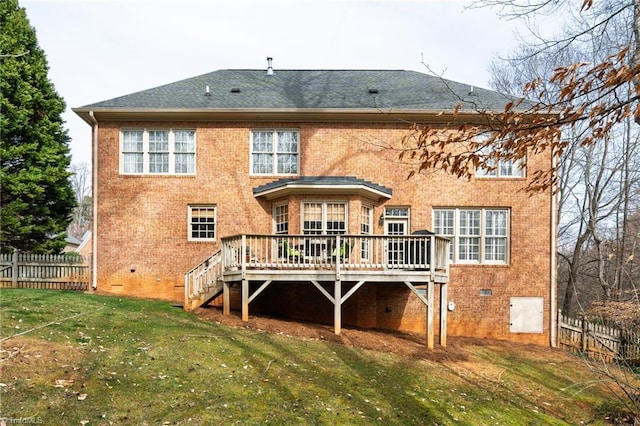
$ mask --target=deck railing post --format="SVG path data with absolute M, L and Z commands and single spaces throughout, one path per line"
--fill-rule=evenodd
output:
M 247 240 L 246 235 L 243 234 L 241 240 L 241 260 L 240 258 L 241 266 L 241 270 L 242 278 L 244 279 L 246 275 L 246 258 L 247 252 L 246 248 Z
M 437 251 L 436 242 L 436 237 L 433 235 L 429 237 L 429 251 L 430 255 L 428 260 L 429 264 L 430 277 L 430 281 L 435 281 L 435 271 L 437 266 L 437 262 L 435 260 L 439 254 L 435 252 Z
M 341 240 L 340 235 L 336 235 L 335 248 L 334 247 L 333 252 L 334 253 L 328 254 L 332 256 L 335 252 L 336 272 L 336 280 L 340 280 L 340 261 L 342 253 L 341 248 Z

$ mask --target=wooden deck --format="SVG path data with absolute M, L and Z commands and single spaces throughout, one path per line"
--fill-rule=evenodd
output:
M 281 281 L 296 281 L 314 279 L 325 281 L 333 281 L 337 279 L 349 281 L 401 282 L 410 281 L 447 283 L 449 278 L 448 239 L 433 235 L 389 237 L 385 236 L 337 235 L 332 236 L 286 235 L 240 235 L 223 239 L 222 264 L 224 279 L 228 281 L 271 279 Z
M 234 282 L 242 285 L 242 319 L 248 321 L 250 303 L 273 282 L 311 282 L 334 306 L 334 325 L 336 334 L 340 333 L 342 304 L 365 283 L 401 283 L 409 287 L 427 308 L 427 346 L 433 348 L 435 285 L 440 287 L 440 344 L 446 346 L 446 318 L 447 286 L 449 279 L 449 239 L 434 235 L 394 236 L 362 235 L 238 235 L 222 239 L 222 250 L 185 275 L 185 309 L 192 309 L 222 294 L 224 314 L 230 312 L 230 287 Z M 355 283 L 346 294 L 342 293 L 342 282 Z M 249 294 L 249 282 L 261 283 L 253 294 Z M 333 283 L 333 294 L 325 289 L 327 282 Z M 426 297 L 415 285 L 426 286 Z

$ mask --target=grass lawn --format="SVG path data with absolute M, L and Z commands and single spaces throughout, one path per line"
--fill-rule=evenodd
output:
M 485 343 L 464 346 L 465 356 L 431 360 L 355 348 L 324 340 L 295 337 L 205 321 L 168 303 L 57 291 L 0 289 L 1 310 L 0 333 L 0 418 L 15 419 L 31 418 L 44 424 L 87 425 L 110 424 L 320 424 L 515 425 L 607 424 L 606 413 L 620 404 L 579 359 L 550 348 Z

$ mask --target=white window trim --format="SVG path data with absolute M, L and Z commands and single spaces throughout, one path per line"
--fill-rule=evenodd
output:
M 522 179 L 526 177 L 526 160 L 514 160 L 512 166 L 513 173 L 502 175 L 502 165 L 506 160 L 499 158 L 496 160 L 495 169 L 490 171 L 480 167 L 476 170 L 475 175 L 477 178 L 486 179 Z M 480 134 L 475 137 L 480 142 L 489 138 L 486 134 Z M 494 151 L 489 151 L 489 146 L 485 150 L 488 154 Z M 480 155 L 484 155 L 481 152 Z
M 300 206 L 300 229 L 302 234 L 304 234 L 304 220 L 305 204 L 311 204 L 313 203 L 322 204 L 322 230 L 321 234 L 309 234 L 312 235 L 334 235 L 332 234 L 327 234 L 326 223 L 327 225 L 327 204 L 340 204 L 345 206 L 345 230 L 344 234 L 349 234 L 349 204 L 347 201 L 337 200 L 302 200 Z
M 361 205 L 360 230 L 360 235 L 373 235 L 373 222 L 374 210 L 373 206 L 366 204 Z M 371 244 L 370 240 L 366 239 L 361 239 L 361 247 L 360 251 L 361 259 L 365 261 L 370 261 L 371 257 Z M 369 227 L 368 232 L 364 232 L 362 229 L 364 224 Z M 368 217 L 366 221 L 364 213 L 365 209 L 368 211 Z
M 410 220 L 410 207 L 406 206 L 385 206 L 384 209 L 384 218 L 387 219 L 405 219 Z M 404 210 L 406 211 L 406 215 L 393 215 L 388 213 L 388 211 L 393 210 L 393 209 Z
M 452 263 L 460 265 L 510 265 L 511 231 L 511 210 L 507 208 L 473 207 L 465 207 L 463 208 L 434 208 L 432 211 L 432 223 L 435 223 L 435 212 L 444 210 L 449 211 L 454 211 L 454 235 L 443 234 L 439 234 L 450 238 L 453 254 Z M 506 212 L 506 233 L 505 260 L 485 260 L 485 241 L 487 237 L 486 232 L 486 211 L 502 211 Z M 459 260 L 460 216 L 460 211 L 470 211 L 480 211 L 479 260 Z M 438 231 L 434 228 L 437 233 Z
M 190 204 L 187 208 L 188 212 L 187 231 L 188 241 L 201 242 L 207 242 L 216 241 L 218 234 L 217 205 L 213 204 Z M 192 236 L 192 212 L 194 208 L 202 208 L 213 209 L 214 213 L 214 238 L 197 238 Z
M 521 161 L 513 161 L 512 169 L 517 173 L 509 174 L 502 174 L 502 165 L 505 160 L 499 159 L 496 164 L 496 168 L 490 171 L 482 168 L 477 168 L 475 175 L 476 178 L 485 179 L 489 178 L 498 179 L 522 179 L 526 177 L 526 168 Z
M 196 174 L 197 162 L 197 133 L 195 128 L 141 128 L 131 127 L 129 128 L 121 128 L 119 134 L 119 172 L 121 175 L 144 176 L 193 176 Z M 167 131 L 169 134 L 169 152 L 169 165 L 168 172 L 162 173 L 155 173 L 149 172 L 150 161 L 149 136 L 149 131 Z M 143 159 L 143 172 L 124 172 L 124 139 L 123 134 L 128 131 L 143 131 L 143 147 L 142 151 Z M 175 173 L 175 158 L 176 154 L 190 154 L 187 152 L 175 152 L 175 133 L 181 131 L 194 132 L 194 149 L 193 153 L 194 161 L 194 167 L 193 172 L 187 173 Z
M 368 220 L 365 222 L 363 213 L 362 215 L 361 213 L 360 222 L 360 234 L 363 235 L 372 235 L 373 233 L 373 223 L 374 209 L 372 205 L 367 204 L 363 204 L 362 206 L 361 204 L 361 211 L 364 211 L 364 209 L 368 209 Z M 362 230 L 362 225 L 367 225 L 369 229 L 369 230 L 366 234 Z
M 273 232 L 274 235 L 284 235 L 288 234 L 288 230 L 286 234 L 278 234 L 277 229 L 278 222 L 277 221 L 277 217 L 276 213 L 278 208 L 287 207 L 287 224 L 291 223 L 290 222 L 288 203 L 277 203 L 272 206 Z
M 249 176 L 300 176 L 300 155 L 301 147 L 300 130 L 293 128 L 255 128 L 250 130 L 249 147 Z M 253 138 L 254 132 L 271 132 L 275 133 L 280 132 L 293 132 L 297 133 L 297 163 L 296 167 L 297 173 L 277 173 L 277 160 L 278 156 L 277 147 L 277 142 L 274 138 L 273 150 L 272 152 L 273 156 L 272 173 L 257 173 L 253 171 Z

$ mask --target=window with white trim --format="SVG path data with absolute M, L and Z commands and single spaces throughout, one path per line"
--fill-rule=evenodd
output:
M 361 216 L 360 235 L 371 235 L 372 228 L 373 212 L 373 207 L 366 205 L 362 205 L 361 210 Z M 370 260 L 370 241 L 366 239 L 362 239 L 361 244 L 361 259 L 366 260 Z
M 212 241 L 216 239 L 216 205 L 189 205 L 188 220 L 189 225 L 188 232 L 188 240 L 193 241 Z
M 274 234 L 288 234 L 288 204 L 281 204 L 273 206 L 274 230 Z
M 455 214 L 455 210 L 438 209 L 433 211 L 433 229 L 436 234 L 450 238 L 451 242 L 449 245 L 449 260 L 453 262 L 453 252 L 454 254 L 453 245 L 454 247 L 453 241 L 455 234 L 455 219 L 454 221 Z
M 343 202 L 302 202 L 302 216 L 303 220 L 302 227 L 303 234 L 325 234 L 329 235 L 346 234 L 347 230 L 347 205 Z
M 149 174 L 156 175 L 179 174 L 195 174 L 196 141 L 195 130 L 157 129 L 130 129 L 121 131 L 121 150 L 120 173 L 125 174 Z
M 494 158 L 486 159 L 487 168 L 478 168 L 475 173 L 476 177 L 518 178 L 525 177 L 525 169 L 523 161 L 512 159 Z M 480 155 L 487 157 L 491 155 L 496 150 L 500 147 L 493 148 L 491 147 L 485 147 L 480 150 Z M 477 135 L 475 140 L 481 141 L 487 139 L 489 135 Z M 499 141 L 496 141 L 496 145 L 499 145 Z
M 456 208 L 452 209 L 433 209 L 433 229 L 436 234 L 451 238 L 451 246 L 450 258 L 453 263 L 482 264 L 509 264 L 509 229 L 510 211 L 506 209 L 476 208 Z
M 258 175 L 297 175 L 299 171 L 299 130 L 266 129 L 252 130 L 250 143 L 251 153 L 251 164 L 250 166 L 251 174 Z
M 386 219 L 403 218 L 409 218 L 409 208 L 405 207 L 385 207 L 385 212 L 384 214 Z

